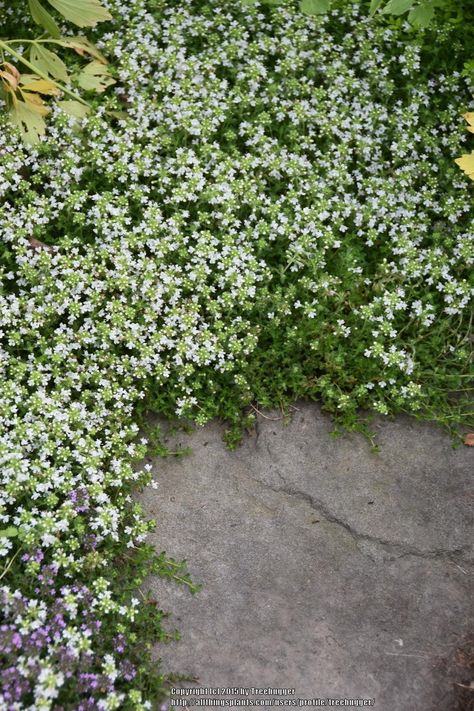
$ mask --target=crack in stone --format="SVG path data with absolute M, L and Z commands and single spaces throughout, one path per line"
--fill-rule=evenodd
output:
M 276 493 L 298 498 L 306 502 L 311 508 L 328 521 L 343 528 L 352 538 L 355 542 L 366 541 L 382 547 L 392 553 L 397 554 L 397 558 L 413 556 L 425 559 L 444 559 L 459 558 L 471 550 L 470 545 L 455 549 L 444 549 L 422 550 L 415 547 L 409 544 L 398 543 L 386 540 L 379 537 L 368 534 L 360 533 L 347 522 L 334 515 L 322 502 L 318 501 L 312 496 L 301 490 L 295 489 L 288 486 L 280 487 L 274 487 L 269 484 L 254 479 L 264 488 L 268 488 Z M 367 554 L 359 548 L 360 552 L 364 555 L 368 555 Z
M 255 422 L 255 429 L 256 437 L 254 441 L 254 446 L 257 450 L 260 446 L 259 442 L 262 431 L 259 418 L 257 418 Z M 269 442 L 265 440 L 265 447 L 270 460 L 273 462 L 274 458 Z M 278 467 L 275 467 L 274 471 L 282 482 L 284 485 L 286 482 Z

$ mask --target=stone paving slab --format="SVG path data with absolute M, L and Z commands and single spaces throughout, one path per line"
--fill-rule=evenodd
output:
M 196 596 L 166 581 L 151 579 L 148 584 L 162 608 L 170 610 L 183 640 L 156 649 L 165 669 L 197 675 L 200 687 L 295 688 L 294 696 L 268 698 L 306 699 L 357 698 L 374 699 L 377 711 L 450 711 L 451 686 L 439 665 L 472 626 L 473 561 L 472 478 L 473 450 L 466 447 L 453 450 L 449 437 L 436 426 L 405 417 L 377 419 L 374 425 L 382 452 L 374 454 L 364 436 L 352 433 L 336 439 L 329 437 L 333 426 L 316 404 L 297 402 L 291 422 L 285 426 L 275 412 L 259 416 L 256 428 L 235 452 L 227 450 L 222 440 L 223 426 L 214 421 L 190 434 L 171 435 L 168 446 L 192 446 L 192 454 L 180 459 L 152 459 L 158 490 L 147 488 L 139 497 L 148 515 L 159 522 L 149 541 L 176 559 L 187 558 L 193 579 L 204 587 Z

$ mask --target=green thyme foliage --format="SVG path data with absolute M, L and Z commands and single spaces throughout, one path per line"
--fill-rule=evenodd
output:
M 223 4 L 218 0 L 129 0 L 106 3 L 115 21 L 96 29 L 91 38 L 114 65 L 117 83 L 80 125 L 53 108 L 47 137 L 31 148 L 3 121 L 0 154 L 0 207 L 1 257 L 0 526 L 19 535 L 0 537 L 2 624 L 6 625 L 4 694 L 19 694 L 19 707 L 80 709 L 90 696 L 97 709 L 147 709 L 165 696 L 167 679 L 146 662 L 141 643 L 167 639 L 161 614 L 135 591 L 150 568 L 195 589 L 176 562 L 155 557 L 145 541 L 150 528 L 132 497 L 135 487 L 151 484 L 150 466 L 136 472 L 136 463 L 146 455 L 148 442 L 137 440 L 138 424 L 148 409 L 201 423 L 216 415 L 230 422 L 229 443 L 234 445 L 243 427 L 251 427 L 258 405 L 286 407 L 295 396 L 318 398 L 341 426 L 365 429 L 359 409 L 382 413 L 408 412 L 449 426 L 471 425 L 473 209 L 466 196 L 473 187 L 452 162 L 467 139 L 459 113 L 469 109 L 470 95 L 459 70 L 459 53 L 451 31 L 432 29 L 438 64 L 423 64 L 424 40 L 414 32 L 407 37 L 378 17 L 369 19 L 358 3 L 336 2 L 329 14 L 309 16 L 290 0 L 280 6 Z M 44 643 L 36 649 L 38 619 Z

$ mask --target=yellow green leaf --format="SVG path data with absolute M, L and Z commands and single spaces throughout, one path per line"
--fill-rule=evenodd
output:
M 88 114 L 90 110 L 90 107 L 73 100 L 65 100 L 57 102 L 57 105 L 66 113 L 76 118 L 82 118 Z
M 310 15 L 324 14 L 328 12 L 330 5 L 330 0 L 301 0 L 300 5 L 300 10 L 304 13 Z
M 26 91 L 30 92 L 34 92 L 42 94 L 53 95 L 57 95 L 61 93 L 59 88 L 54 81 L 38 78 L 34 78 L 26 80 L 23 79 L 21 83 L 21 88 Z
M 0 530 L 0 538 L 8 537 L 8 538 L 12 537 L 16 537 L 18 534 L 18 529 L 15 527 L 11 526 L 4 529 Z
M 100 62 L 94 60 L 87 65 L 77 76 L 77 80 L 82 89 L 96 91 L 99 93 L 103 92 L 107 87 L 115 83 L 115 80 L 109 75 L 107 67 Z
M 128 112 L 122 111 L 116 111 L 110 110 L 112 111 L 107 111 L 107 115 L 119 120 L 125 120 L 129 118 L 129 114 L 126 113 Z
M 30 11 L 34 22 L 44 28 L 53 38 L 60 38 L 60 31 L 54 19 L 40 3 L 39 0 L 28 0 Z
M 22 91 L 22 96 L 28 107 L 32 111 L 36 113 L 41 116 L 46 116 L 50 111 L 49 107 L 46 106 L 44 102 L 38 94 L 30 93 Z
M 433 5 L 425 5 L 421 4 L 411 8 L 408 17 L 409 22 L 420 29 L 428 26 L 432 20 L 434 16 L 435 11 Z
M 30 62 L 38 68 L 43 74 L 48 74 L 54 78 L 64 82 L 68 82 L 68 76 L 67 67 L 58 55 L 39 44 L 34 43 L 31 48 L 30 53 Z
M 465 114 L 464 113 L 463 118 L 470 124 L 467 128 L 467 130 L 473 133 L 474 133 L 474 112 L 469 112 Z
M 80 56 L 84 56 L 87 54 L 91 56 L 95 59 L 104 64 L 108 64 L 105 58 L 92 42 L 90 42 L 87 38 L 78 36 L 79 37 L 63 38 L 58 42 L 61 46 L 74 49 Z
M 370 15 L 373 16 L 380 6 L 382 4 L 383 0 L 371 0 L 371 2 L 369 12 Z
M 68 20 L 80 27 L 90 27 L 94 26 L 99 22 L 112 19 L 110 13 L 101 5 L 100 0 L 47 0 L 51 5 Z
M 42 117 L 29 105 L 22 101 L 16 101 L 9 111 L 10 120 L 19 130 L 24 141 L 29 144 L 37 143 L 42 135 L 44 135 L 46 129 L 46 125 Z
M 389 1 L 382 11 L 382 14 L 390 14 L 398 16 L 403 14 L 413 6 L 415 0 L 389 0 Z
M 474 180 L 474 151 L 469 154 L 465 154 L 459 158 L 455 159 L 456 164 L 465 172 L 468 177 Z

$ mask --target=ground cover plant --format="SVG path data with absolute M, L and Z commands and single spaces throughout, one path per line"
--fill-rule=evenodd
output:
M 297 395 L 318 398 L 342 426 L 366 429 L 358 408 L 384 413 L 409 412 L 449 426 L 472 423 L 471 354 L 473 231 L 472 184 L 452 161 L 470 144 L 461 114 L 472 108 L 471 93 L 460 71 L 466 51 L 456 32 L 436 25 L 418 35 L 402 20 L 394 27 L 357 3 L 334 1 L 327 15 L 307 16 L 290 0 L 278 6 L 213 1 L 127 0 L 104 3 L 114 19 L 97 27 L 90 36 L 109 61 L 115 83 L 81 122 L 53 107 L 45 139 L 28 147 L 2 115 L 0 141 L 1 320 L 0 551 L 1 558 L 0 689 L 6 709 L 147 709 L 162 703 L 170 677 L 156 673 L 147 661 L 145 645 L 167 638 L 160 612 L 137 592 L 137 585 L 150 569 L 194 587 L 180 564 L 151 552 L 144 541 L 150 527 L 132 498 L 133 489 L 150 481 L 150 471 L 136 469 L 147 448 L 136 436 L 146 409 L 203 422 L 216 415 L 230 421 L 229 442 L 234 443 L 243 427 L 251 424 L 251 404 L 283 405 Z M 15 3 L 0 2 L 9 37 L 37 32 Z

